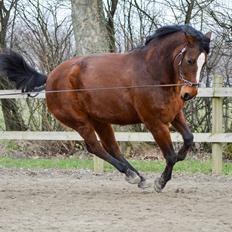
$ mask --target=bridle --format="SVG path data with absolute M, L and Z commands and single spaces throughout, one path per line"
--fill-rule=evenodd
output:
M 187 49 L 185 46 L 177 55 L 175 59 L 179 57 L 180 57 L 180 60 L 178 64 L 179 75 L 179 79 L 184 82 L 185 85 L 191 87 L 198 87 L 200 83 L 194 83 L 186 79 L 183 73 L 182 68 L 182 64 L 184 56 L 184 52 L 185 53 Z

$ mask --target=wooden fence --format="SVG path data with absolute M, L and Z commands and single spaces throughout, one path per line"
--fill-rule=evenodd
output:
M 223 116 L 223 111 L 222 107 L 223 97 L 232 97 L 232 88 L 222 88 L 222 82 L 223 80 L 221 76 L 215 76 L 213 86 L 212 88 L 199 88 L 199 93 L 196 97 L 208 97 L 212 98 L 212 133 L 194 133 L 194 142 L 203 142 L 212 143 L 212 169 L 213 173 L 220 174 L 222 170 L 222 143 L 232 143 L 232 133 L 223 133 L 223 128 L 222 124 Z M 74 132 L 59 132 L 37 131 L 0 131 L 0 140 L 76 140 L 80 141 L 82 139 L 78 133 Z M 130 132 L 116 132 L 116 139 L 119 141 L 125 141 L 148 142 L 154 142 L 152 135 L 150 133 Z M 19 92 L 16 90 L 2 90 L 0 93 L 0 99 L 13 98 L 28 98 L 24 95 L 8 95 L 2 96 L 6 93 Z M 94 160 L 94 168 L 95 172 L 103 172 L 103 161 L 95 157 Z M 183 142 L 180 134 L 176 133 L 172 133 L 171 135 L 173 142 Z M 44 94 L 40 93 L 36 98 L 45 98 Z

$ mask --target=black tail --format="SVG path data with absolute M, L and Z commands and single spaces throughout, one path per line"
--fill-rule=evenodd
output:
M 1 53 L 0 54 L 0 74 L 8 78 L 10 81 L 15 82 L 17 90 L 18 89 L 22 89 L 22 92 L 29 92 L 37 89 L 41 90 L 44 88 L 37 88 L 39 87 L 43 87 L 46 82 L 47 76 L 39 73 L 29 65 L 26 62 L 22 56 L 11 50 L 6 50 Z

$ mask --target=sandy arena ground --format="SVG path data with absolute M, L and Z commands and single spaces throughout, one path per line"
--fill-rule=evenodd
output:
M 221 232 L 232 232 L 232 177 L 223 177 L 200 175 L 189 176 L 183 175 L 175 175 L 161 194 L 153 192 L 153 188 L 145 190 L 141 190 L 136 187 L 125 182 L 121 174 L 113 173 L 96 176 L 92 172 L 85 170 L 74 171 L 48 170 L 35 171 L 33 170 L 22 170 L 0 169 L 0 232 L 16 231 L 19 232 L 36 231 L 41 232 L 47 231 L 74 232 L 100 232 L 105 231 L 122 232 L 146 232 L 150 231 L 154 232 L 184 232 L 195 231 L 210 232 L 214 231 Z M 144 174 L 152 181 L 157 174 Z

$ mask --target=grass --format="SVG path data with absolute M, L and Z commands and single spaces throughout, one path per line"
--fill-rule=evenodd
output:
M 20 159 L 4 156 L 0 158 L 0 168 L 25 168 L 46 169 L 50 168 L 67 169 L 81 169 L 79 168 L 88 169 L 93 169 L 93 164 L 92 160 L 69 159 L 61 159 L 55 158 L 49 159 L 37 158 L 39 159 L 23 158 L 18 158 Z
M 38 158 L 40 159 L 23 158 L 17 159 L 6 156 L 2 156 L 0 159 L 0 168 L 20 168 L 43 169 L 55 168 L 60 169 L 93 169 L 93 160 L 82 160 L 74 158 L 61 159 L 59 158 L 46 159 Z M 185 161 L 177 163 L 174 168 L 174 171 L 178 173 L 200 173 L 211 174 L 211 162 L 209 161 L 189 160 L 185 160 Z M 163 172 L 165 163 L 161 161 L 134 160 L 130 160 L 131 164 L 136 168 L 141 171 L 146 172 Z M 223 166 L 223 175 L 232 175 L 232 163 L 225 163 Z M 114 169 L 112 166 L 105 162 L 105 171 L 113 171 Z

